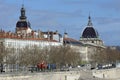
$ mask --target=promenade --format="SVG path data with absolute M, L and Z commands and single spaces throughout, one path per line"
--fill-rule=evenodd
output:
M 61 71 L 57 72 L 32 72 L 34 73 L 28 72 L 22 72 L 8 73 L 4 73 L 0 74 L 0 80 L 120 80 L 120 77 L 118 73 L 120 73 L 120 69 L 111 69 L 107 70 L 79 70 L 69 71 L 65 71 L 59 72 Z M 104 78 L 102 74 L 104 73 L 104 75 L 105 73 Z M 105 76 L 106 75 L 108 76 Z

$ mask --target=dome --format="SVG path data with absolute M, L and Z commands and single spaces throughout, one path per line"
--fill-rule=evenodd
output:
M 21 16 L 18 18 L 20 19 L 16 24 L 16 28 L 31 28 L 30 22 L 26 20 L 27 18 L 25 15 L 25 10 L 24 5 L 22 5 L 21 12 Z
M 21 28 L 27 28 L 27 27 L 31 28 L 30 25 L 30 23 L 26 21 L 18 21 L 16 25 L 16 27 Z
M 99 36 L 97 31 L 92 27 L 86 27 L 84 31 L 83 30 L 82 38 L 98 38 L 98 36 Z
M 82 34 L 82 38 L 98 38 L 99 36 L 98 32 L 93 28 L 93 24 L 92 23 L 90 15 L 88 18 L 88 22 L 87 26 L 84 30 Z

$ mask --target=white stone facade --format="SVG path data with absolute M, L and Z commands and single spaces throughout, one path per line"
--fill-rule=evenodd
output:
M 31 47 L 36 45 L 36 46 L 40 47 L 51 46 L 59 46 L 63 44 L 61 43 L 56 41 L 42 40 L 34 40 L 20 39 L 15 39 L 3 38 L 5 39 L 0 39 L 0 42 L 4 42 L 3 43 L 5 47 L 9 47 L 10 45 L 10 47 L 19 48 L 23 48 L 27 46 L 31 46 Z

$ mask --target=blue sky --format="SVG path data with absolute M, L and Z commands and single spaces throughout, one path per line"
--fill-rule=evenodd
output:
M 58 30 L 61 34 L 64 34 L 65 30 L 69 35 L 69 37 L 79 40 L 82 32 L 86 26 L 87 25 L 89 13 L 90 13 L 94 27 L 98 32 L 100 36 L 100 38 L 104 41 L 105 45 L 120 45 L 120 35 L 119 37 L 120 31 L 120 0 L 23 0 L 0 0 L 0 28 L 1 28 L 7 31 L 15 31 L 16 23 L 19 19 L 20 13 L 20 9 L 23 3 L 24 3 L 24 7 L 25 5 L 27 19 L 30 21 L 32 29 L 34 30 L 38 30 L 39 29 L 43 31 L 47 31 L 49 30 L 54 31 Z

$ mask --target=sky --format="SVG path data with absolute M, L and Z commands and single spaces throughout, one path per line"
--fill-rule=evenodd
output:
M 118 46 L 120 46 L 120 5 L 120 0 L 0 0 L 0 28 L 5 30 L 6 31 L 10 31 L 15 32 L 16 23 L 19 19 L 20 14 L 20 10 L 22 6 L 23 3 L 26 10 L 26 13 L 27 19 L 31 24 L 32 29 L 34 30 L 49 31 L 54 31 L 58 30 L 59 33 L 64 34 L 64 32 L 67 32 L 69 37 L 79 40 L 81 36 L 83 31 L 87 25 L 88 21 L 88 17 L 90 14 L 94 28 L 97 30 L 100 36 L 100 40 L 101 38 L 103 40 L 105 45 Z

